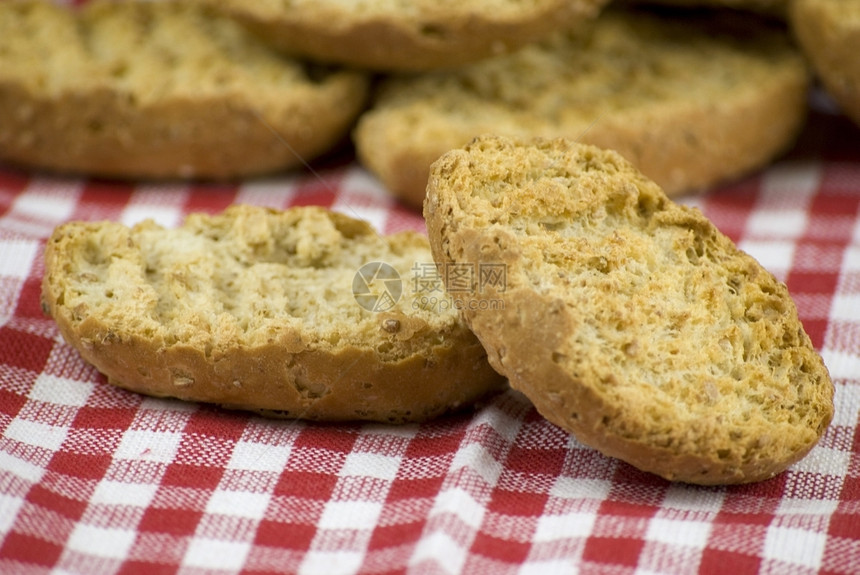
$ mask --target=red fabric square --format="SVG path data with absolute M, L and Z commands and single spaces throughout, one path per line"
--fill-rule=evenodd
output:
M 524 473 L 532 473 L 537 472 L 555 475 L 559 474 L 564 466 L 567 450 L 561 449 L 535 449 L 525 448 L 514 445 L 510 450 L 506 460 L 506 467 L 512 471 L 518 471 Z
M 0 548 L 0 556 L 5 559 L 19 561 L 25 564 L 40 565 L 50 567 L 54 566 L 58 560 L 63 550 L 62 545 L 49 542 L 33 536 L 10 532 L 4 539 Z
M 430 457 L 444 457 L 456 452 L 464 437 L 464 429 L 458 426 L 457 433 L 425 433 L 419 432 L 409 443 L 404 453 L 404 459 Z
M 18 414 L 21 409 L 27 402 L 27 398 L 24 396 L 7 389 L 0 387 L 0 413 L 13 418 Z
M 240 439 L 248 423 L 248 415 L 244 413 L 238 413 L 221 409 L 216 407 L 204 405 L 190 417 L 184 428 L 185 435 L 209 436 L 223 440 L 228 439 L 236 440 Z
M 813 319 L 800 317 L 804 331 L 807 333 L 814 348 L 821 350 L 823 346 L 828 327 L 828 320 L 824 319 Z
M 188 199 L 184 207 L 184 213 L 198 213 L 203 212 L 211 214 L 215 214 L 221 212 L 233 203 L 236 199 L 237 185 L 224 185 L 210 184 L 205 186 L 192 186 L 189 190 Z
M 475 553 L 507 563 L 518 564 L 525 560 L 528 555 L 530 548 L 530 544 L 506 539 L 500 539 L 481 532 L 478 532 L 475 538 L 471 550 Z
M 83 406 L 77 409 L 73 425 L 74 428 L 97 429 L 124 430 L 130 428 L 135 416 L 135 412 L 130 409 L 118 409 Z
M 369 545 L 369 550 L 388 548 L 413 544 L 419 540 L 423 531 L 425 525 L 425 521 L 415 521 L 410 523 L 391 525 L 379 526 L 374 529 Z
M 307 499 L 326 500 L 330 498 L 338 478 L 330 474 L 307 472 L 294 472 L 290 471 L 282 474 L 274 490 L 274 495 L 295 497 Z
M 156 532 L 179 536 L 190 535 L 194 533 L 197 526 L 203 513 L 199 511 L 184 509 L 173 509 L 148 507 L 140 521 L 139 528 L 140 531 Z
M 155 562 L 158 558 L 153 558 L 153 562 L 149 562 L 134 560 L 130 560 L 123 563 L 117 573 L 117 575 L 171 575 L 175 574 L 177 570 L 175 565 L 166 565 Z
M 437 495 L 444 481 L 444 476 L 439 476 L 420 479 L 399 479 L 393 482 L 390 487 L 387 496 L 387 501 L 397 501 L 405 499 L 418 498 L 432 498 Z
M 303 185 L 291 198 L 287 207 L 310 206 L 321 206 L 328 207 L 332 205 L 336 199 L 336 190 L 334 182 L 330 180 L 322 182 L 309 182 Z
M 59 473 L 84 479 L 90 479 L 97 480 L 103 477 L 112 460 L 111 455 L 94 455 L 64 452 L 56 452 L 48 465 L 48 469 Z
M 203 489 L 213 489 L 217 487 L 223 473 L 223 469 L 219 467 L 213 467 L 175 463 L 168 465 L 162 480 L 162 485 L 169 486 Z
M 488 505 L 488 510 L 507 515 L 534 517 L 541 515 L 546 505 L 548 495 L 541 493 L 532 493 L 524 491 L 512 491 L 500 489 L 495 489 L 493 493 L 492 497 Z
M 54 343 L 49 339 L 36 335 L 16 330 L 6 327 L 0 327 L 0 347 L 3 351 L 3 360 L 6 365 L 20 368 L 35 372 L 41 372 L 44 368 Z
M 26 496 L 27 501 L 37 506 L 56 513 L 63 516 L 76 520 L 82 516 L 87 506 L 87 502 L 70 498 L 64 495 L 59 494 L 40 484 L 33 486 Z
M 583 560 L 598 563 L 622 565 L 632 567 L 637 565 L 638 559 L 644 545 L 644 541 L 637 539 L 622 538 L 592 537 L 587 540 L 583 554 Z
M 323 425 L 310 425 L 299 433 L 293 444 L 294 450 L 299 450 L 303 448 L 316 449 L 323 449 L 330 452 L 341 453 L 346 454 L 352 451 L 354 445 L 357 437 L 357 433 L 350 433 L 347 427 L 340 428 Z
M 755 574 L 759 572 L 760 562 L 760 558 L 754 556 L 709 548 L 703 550 L 699 567 L 699 575 L 723 575 L 729 573 L 732 575 L 738 575 Z
M 41 320 L 47 319 L 41 307 L 41 277 L 28 277 L 23 283 L 19 293 L 19 296 L 15 311 L 15 315 L 22 318 Z
M 824 294 L 830 295 L 835 293 L 839 279 L 839 273 L 826 273 L 811 271 L 791 271 L 786 278 L 786 284 L 791 294 L 807 293 Z
M 129 202 L 130 196 L 128 186 L 121 183 L 104 180 L 89 180 L 83 188 L 79 197 L 77 208 L 70 219 L 95 221 L 102 220 L 119 220 L 123 210 Z
M 263 519 L 259 524 L 255 538 L 255 544 L 281 548 L 300 550 L 308 550 L 316 532 L 316 526 Z
M 860 519 L 856 513 L 842 513 L 836 512 L 831 516 L 828 529 L 828 534 L 832 536 L 841 537 L 854 540 L 860 540 Z

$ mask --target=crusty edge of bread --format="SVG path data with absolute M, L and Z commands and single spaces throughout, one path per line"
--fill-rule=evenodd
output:
M 609 456 L 620 459 L 638 468 L 670 480 L 705 485 L 724 485 L 756 482 L 772 478 L 808 454 L 823 434 L 833 416 L 833 386 L 827 369 L 802 327 L 794 304 L 785 285 L 779 282 L 752 257 L 736 248 L 704 215 L 694 210 L 685 210 L 685 217 L 695 219 L 697 226 L 711 230 L 719 245 L 736 253 L 746 267 L 759 273 L 757 281 L 762 281 L 785 301 L 802 340 L 795 352 L 803 355 L 803 361 L 813 368 L 821 385 L 820 427 L 806 430 L 803 447 L 790 453 L 776 449 L 776 455 L 763 449 L 747 456 L 735 451 L 727 454 L 679 452 L 618 434 L 608 422 L 617 419 L 637 425 L 635 413 L 628 413 L 608 402 L 587 382 L 569 370 L 567 365 L 536 353 L 535 341 L 545 350 L 562 349 L 562 342 L 576 329 L 561 303 L 528 287 L 505 285 L 501 291 L 488 284 L 479 295 L 468 292 L 455 292 L 463 318 L 487 349 L 490 363 L 508 378 L 512 388 L 522 391 L 547 420 L 574 434 L 577 439 Z M 458 224 L 450 206 L 440 198 L 451 190 L 440 191 L 439 175 L 466 154 L 454 149 L 435 162 L 424 211 L 434 260 L 440 263 L 501 263 L 509 267 L 523 264 L 509 244 L 516 240 L 496 237 L 501 231 L 496 228 L 485 237 L 482 230 Z M 488 312 L 468 301 L 476 297 L 504 302 Z M 654 183 L 644 180 L 654 194 L 665 197 Z M 784 440 L 776 436 L 772 440 L 779 445 Z
M 220 180 L 261 174 L 296 167 L 332 148 L 346 136 L 351 125 L 363 107 L 367 92 L 365 78 L 345 76 L 327 92 L 320 90 L 315 101 L 279 101 L 275 110 L 226 94 L 220 97 L 180 98 L 138 105 L 126 93 L 108 86 L 55 96 L 36 93 L 0 75 L 0 122 L 4 127 L 0 140 L 0 156 L 13 163 L 28 167 L 106 177 L 128 178 L 179 179 L 195 178 Z
M 789 4 L 789 20 L 793 33 L 825 88 L 845 113 L 860 127 L 860 60 L 857 56 L 857 46 L 860 46 L 860 27 L 851 28 L 850 24 L 833 20 L 826 7 L 807 0 L 796 0 Z
M 317 61 L 382 72 L 415 72 L 452 68 L 511 51 L 542 38 L 555 31 L 574 27 L 588 21 L 596 15 L 606 0 L 570 0 L 566 2 L 554 2 L 544 10 L 518 20 L 495 18 L 490 15 L 473 14 L 446 18 L 426 16 L 426 22 L 414 21 L 414 15 L 404 15 L 403 19 L 359 16 L 351 22 L 344 18 L 334 23 L 315 14 L 261 14 L 240 4 L 220 7 L 274 47 L 286 53 Z
M 57 227 L 44 252 L 45 271 L 42 281 L 41 304 L 45 313 L 54 319 L 64 340 L 115 386 L 146 395 L 217 404 L 230 408 L 252 411 L 270 417 L 331 421 L 374 421 L 388 423 L 420 422 L 469 406 L 506 385 L 505 380 L 488 364 L 485 350 L 471 332 L 459 321 L 429 335 L 420 351 L 396 361 L 382 361 L 373 346 L 379 342 L 328 349 L 303 343 L 301 330 L 282 329 L 277 339 L 262 345 L 232 348 L 216 356 L 203 349 L 185 344 L 166 346 L 90 316 L 81 321 L 57 299 L 63 279 L 65 233 L 74 223 Z
M 808 71 L 801 64 L 776 76 L 773 82 L 733 102 L 731 106 L 722 105 L 700 109 L 692 106 L 672 111 L 667 110 L 658 117 L 637 122 L 628 115 L 615 118 L 599 118 L 582 134 L 557 134 L 601 147 L 614 149 L 660 185 L 670 197 L 697 192 L 750 174 L 790 149 L 805 123 L 807 110 Z M 423 145 L 390 141 L 395 136 L 388 134 L 386 112 L 383 104 L 377 111 L 372 108 L 361 116 L 353 132 L 357 153 L 362 164 L 375 174 L 392 194 L 415 208 L 423 205 L 431 164 L 447 151 L 464 145 L 477 134 L 459 137 L 455 135 L 448 141 L 437 140 Z

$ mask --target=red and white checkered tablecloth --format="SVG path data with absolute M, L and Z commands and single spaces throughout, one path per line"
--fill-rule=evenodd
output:
M 479 409 L 419 425 L 331 425 L 269 420 L 201 405 L 145 397 L 114 388 L 65 343 L 38 305 L 43 247 L 54 226 L 70 219 L 112 219 L 130 224 L 147 217 L 173 226 L 192 210 L 214 212 L 238 202 L 279 207 L 317 203 L 369 220 L 382 232 L 424 227 L 420 215 L 395 203 L 372 177 L 348 160 L 330 161 L 303 172 L 226 186 L 138 185 L 54 177 L 0 167 L 0 573 L 161 574 L 300 573 L 304 574 L 405 573 L 531 574 L 582 573 L 683 575 L 695 573 L 860 574 L 860 130 L 839 116 L 816 112 L 795 150 L 768 170 L 685 202 L 699 206 L 720 228 L 788 284 L 808 333 L 831 371 L 836 386 L 836 417 L 815 451 L 784 474 L 766 482 L 745 486 L 708 488 L 669 483 L 588 449 L 541 418 L 521 394 L 506 391 Z

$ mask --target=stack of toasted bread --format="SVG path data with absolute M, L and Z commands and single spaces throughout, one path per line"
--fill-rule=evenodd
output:
M 785 288 L 696 211 L 676 205 L 669 197 L 705 189 L 762 168 L 789 148 L 805 122 L 812 67 L 849 113 L 857 76 L 841 53 L 850 49 L 857 19 L 839 17 L 836 10 L 856 10 L 857 0 L 663 2 L 657 7 L 603 0 L 355 2 L 254 2 L 92 2 L 79 9 L 32 1 L 0 2 L 0 158 L 11 165 L 113 178 L 230 180 L 290 169 L 325 154 L 352 136 L 357 158 L 396 197 L 424 211 L 430 237 L 408 233 L 382 239 L 365 223 L 315 207 L 280 211 L 237 206 L 217 216 L 193 215 L 180 227 L 71 222 L 58 228 L 46 247 L 43 304 L 68 342 L 117 385 L 142 393 L 215 403 L 276 416 L 323 420 L 422 421 L 471 404 L 509 384 L 523 392 L 547 418 L 598 450 L 670 479 L 705 484 L 750 482 L 772 477 L 809 452 L 831 419 L 833 386 Z

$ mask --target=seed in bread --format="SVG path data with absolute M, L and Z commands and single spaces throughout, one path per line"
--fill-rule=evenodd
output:
M 802 57 L 791 43 L 785 30 L 755 16 L 720 13 L 709 19 L 629 10 L 604 10 L 586 39 L 563 37 L 457 71 L 391 79 L 383 83 L 371 109 L 363 114 L 353 134 L 359 159 L 395 195 L 418 207 L 423 201 L 430 164 L 448 150 L 461 147 L 476 136 L 489 133 L 521 137 L 567 137 L 618 151 L 672 195 L 699 190 L 747 173 L 767 163 L 792 144 L 805 119 L 808 72 Z
M 310 66 L 276 53 L 233 22 L 210 11 L 179 2 L 93 2 L 75 10 L 46 1 L 0 2 L 0 159 L 29 167 L 120 178 L 234 178 L 296 167 L 342 142 L 367 98 L 369 78 L 362 74 Z
M 810 61 L 825 88 L 842 109 L 856 124 L 860 125 L 860 59 L 857 54 L 860 49 L 860 0 L 795 0 L 790 6 L 790 23 L 798 42 Z
M 804 456 L 815 445 L 831 420 L 833 388 L 828 372 L 804 331 L 786 287 L 715 228 L 698 210 L 675 204 L 654 184 L 616 153 L 562 139 L 526 141 L 481 136 L 464 148 L 447 153 L 433 165 L 425 208 L 431 247 L 439 265 L 504 266 L 504 281 L 478 283 L 475 289 L 452 292 L 468 324 L 487 349 L 490 362 L 550 420 L 601 452 L 668 479 L 699 484 L 745 483 L 770 478 Z M 500 302 L 493 306 L 475 304 L 482 300 Z
M 507 0 L 413 0 L 409 2 L 378 0 L 359 2 L 344 2 L 340 0 L 303 0 L 287 2 L 260 0 L 254 2 L 202 0 L 227 12 L 273 46 L 287 53 L 312 60 L 378 71 L 418 71 L 454 67 L 512 50 L 545 37 L 555 31 L 576 28 L 596 15 L 608 0 L 534 0 L 527 2 Z
M 416 305 L 412 267 L 433 264 L 426 237 L 410 231 L 381 238 L 367 223 L 316 206 L 280 211 L 237 205 L 218 215 L 193 214 L 178 228 L 166 229 L 148 220 L 131 228 L 113 222 L 71 222 L 57 228 L 46 246 L 42 306 L 54 318 L 65 340 L 115 385 L 144 394 L 218 404 L 278 417 L 320 420 L 421 421 L 470 404 L 506 384 L 488 364 L 484 350 L 453 309 Z M 366 275 L 365 294 L 353 284 L 364 264 L 384 263 L 400 275 L 388 275 L 373 288 L 373 274 Z M 363 305 L 358 296 L 375 295 L 382 305 Z

